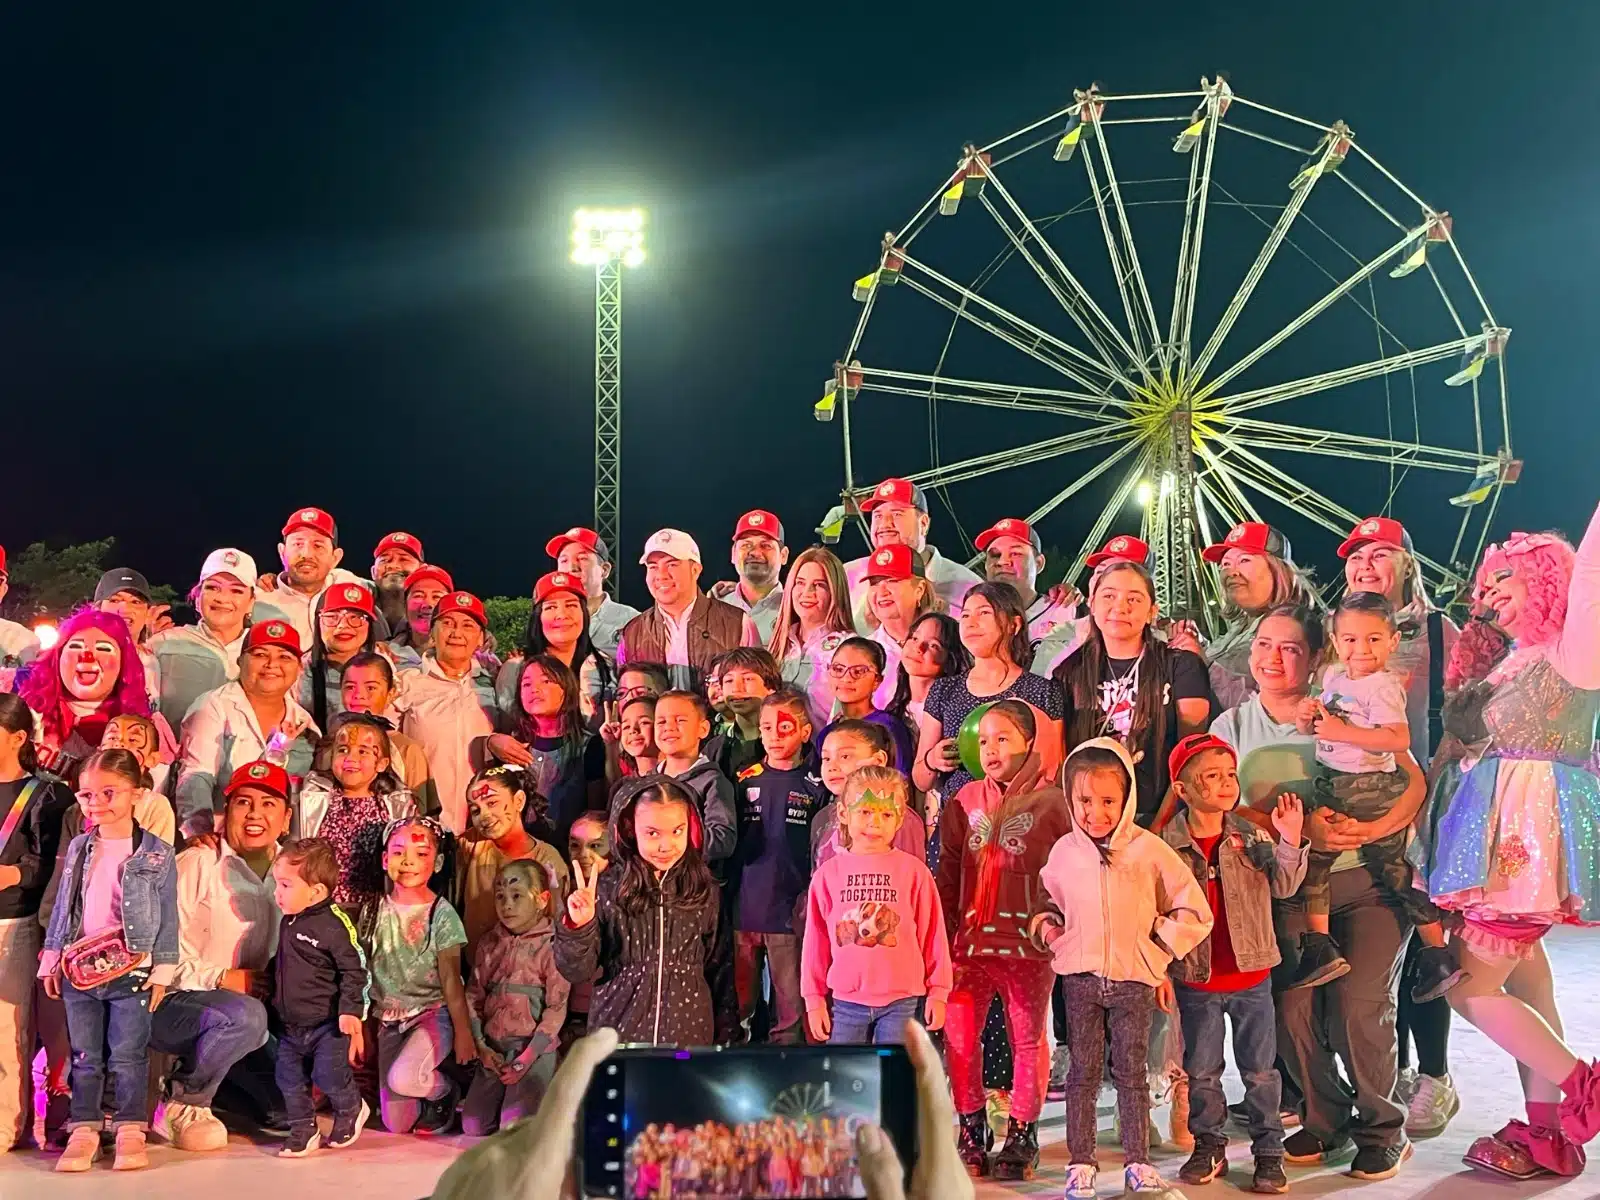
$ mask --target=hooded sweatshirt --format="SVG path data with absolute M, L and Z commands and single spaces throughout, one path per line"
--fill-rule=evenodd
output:
M 1035 946 L 1049 953 L 1057 975 L 1092 974 L 1114 981 L 1137 981 L 1153 987 L 1162 982 L 1173 959 L 1183 957 L 1208 937 L 1214 920 L 1201 887 L 1181 857 L 1157 835 L 1135 826 L 1135 803 L 1129 795 L 1107 845 L 1109 863 L 1097 843 L 1077 825 L 1068 800 L 1069 831 L 1056 842 L 1040 875 L 1045 893 L 1029 927 Z M 1096 737 L 1077 746 L 1067 760 L 1091 746 L 1114 751 L 1132 780 L 1134 765 L 1126 749 L 1114 739 Z M 1043 940 L 1047 923 L 1062 930 L 1050 946 Z
M 1038 756 L 1030 752 L 1017 775 L 1004 786 L 983 777 L 965 785 L 941 814 L 938 890 L 955 958 L 984 956 L 1048 958 L 1028 940 L 1028 923 L 1042 901 L 1040 873 L 1057 841 L 1072 828 L 1063 792 L 1042 775 Z
M 737 845 L 737 830 L 733 784 L 712 761 L 702 753 L 688 769 L 680 775 L 668 776 L 691 793 L 698 803 L 704 826 L 705 841 L 703 854 L 708 863 L 719 862 L 731 856 Z M 614 800 L 612 817 L 615 822 L 618 802 Z M 664 774 L 658 765 L 656 774 Z

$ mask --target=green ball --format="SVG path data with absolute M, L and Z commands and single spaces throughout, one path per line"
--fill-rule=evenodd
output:
M 982 779 L 984 775 L 979 754 L 979 736 L 978 727 L 983 717 L 996 702 L 991 701 L 976 706 L 963 721 L 957 735 L 957 744 L 960 761 L 974 779 Z

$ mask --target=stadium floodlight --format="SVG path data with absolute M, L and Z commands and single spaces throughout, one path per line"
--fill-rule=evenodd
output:
M 599 267 L 611 263 L 617 263 L 630 268 L 640 266 L 645 260 L 644 211 L 638 208 L 620 209 L 598 209 L 580 208 L 573 214 L 571 259 L 576 264 Z

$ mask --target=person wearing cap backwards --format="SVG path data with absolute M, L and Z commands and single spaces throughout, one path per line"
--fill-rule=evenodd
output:
M 93 603 L 100 611 L 114 613 L 122 617 L 128 626 L 146 676 L 147 691 L 153 704 L 157 704 L 160 693 L 159 663 L 148 644 L 152 618 L 160 611 L 152 606 L 150 584 L 140 572 L 125 567 L 111 569 L 103 574 L 95 589 Z
M 39 655 L 41 648 L 36 635 L 24 625 L 0 617 L 0 668 L 14 668 L 26 665 Z M 0 601 L 3 601 L 9 589 L 5 550 L 0 545 Z
M 152 1123 L 173 1147 L 191 1153 L 224 1149 L 228 1133 L 211 1108 L 225 1080 L 249 1103 L 251 1117 L 281 1125 L 282 1099 L 274 1081 L 275 1055 L 269 1041 L 266 1007 L 281 917 L 275 897 L 271 864 L 290 825 L 292 784 L 284 768 L 262 759 L 238 766 L 224 789 L 225 803 L 221 832 L 197 837 L 177 858 L 180 952 L 175 982 L 151 1018 L 150 1048 L 178 1057 Z
M 921 488 L 903 478 L 891 478 L 880 483 L 860 505 L 861 511 L 869 515 L 873 552 L 892 545 L 905 545 L 916 555 L 922 574 L 931 582 L 946 612 L 959 612 L 967 589 L 981 580 L 963 564 L 946 559 L 927 540 L 930 519 L 925 494 Z M 857 629 L 865 636 L 871 634 L 864 617 L 867 600 L 867 572 L 873 556 L 869 554 L 846 564 L 846 576 L 851 588 L 853 610 Z
M 1170 631 L 1169 644 L 1198 654 L 1207 661 L 1213 691 L 1222 710 L 1238 705 L 1255 689 L 1248 662 L 1256 624 L 1266 612 L 1284 605 L 1302 605 L 1322 612 L 1323 605 L 1309 574 L 1294 564 L 1288 539 L 1276 528 L 1259 521 L 1236 524 L 1220 542 L 1204 548 L 1201 557 L 1219 567 L 1224 598 L 1222 615 L 1227 627 L 1222 635 L 1205 648 L 1187 623 Z
M 435 607 L 449 593 L 455 590 L 452 577 L 442 567 L 424 563 L 408 575 L 403 584 L 405 618 L 399 627 L 400 631 L 388 644 L 393 659 L 399 668 L 419 667 L 430 644 L 431 628 Z
M 576 576 L 582 580 L 589 614 L 589 637 L 594 646 L 604 654 L 615 656 L 622 629 L 639 614 L 638 610 L 612 599 L 605 591 L 605 585 L 612 571 L 612 563 L 608 546 L 592 529 L 574 527 L 549 540 L 545 550 L 556 562 L 556 571 Z
M 406 586 L 408 578 L 426 562 L 421 540 L 408 532 L 396 531 L 386 535 L 375 547 L 371 576 L 376 594 L 377 607 L 390 631 L 400 631 L 407 627 Z
M 732 605 L 703 594 L 698 587 L 703 564 L 697 542 L 685 532 L 671 528 L 659 530 L 648 539 L 640 563 L 646 567 L 646 582 L 655 605 L 623 627 L 618 643 L 617 660 L 619 668 L 630 661 L 665 662 L 672 671 L 674 687 L 699 690 L 703 685 L 704 673 L 714 656 L 738 646 L 760 646 L 759 634 L 750 616 Z
M 317 639 L 304 656 L 298 698 L 311 714 L 319 728 L 328 729 L 328 719 L 342 711 L 342 675 L 345 665 L 358 655 L 366 652 L 387 653 L 387 644 L 379 637 L 379 619 L 372 591 L 360 584 L 346 583 L 328 588 L 316 603 Z
M 495 674 L 478 656 L 489 627 L 481 600 L 466 591 L 452 591 L 442 598 L 434 610 L 430 647 L 420 666 L 400 671 L 398 681 L 399 694 L 394 702 L 402 732 L 423 746 L 439 792 L 441 824 L 452 833 L 462 835 L 468 824 L 467 789 L 475 769 L 485 763 L 488 738 L 495 732 L 499 718 L 494 686 Z
M 151 635 L 148 645 L 157 660 L 160 689 L 157 707 L 173 726 L 179 726 L 201 695 L 236 679 L 254 597 L 253 585 L 258 573 L 252 556 L 235 548 L 213 550 L 204 561 L 198 583 L 190 594 L 201 619 L 193 626 L 174 626 Z
M 223 788 L 238 766 L 268 757 L 284 766 L 295 783 L 311 768 L 315 743 L 322 733 L 293 695 L 301 673 L 301 644 L 294 627 L 284 620 L 269 619 L 252 624 L 244 639 L 237 679 L 200 697 L 183 722 L 176 805 L 179 828 L 187 835 L 215 831 L 214 815 L 222 810 Z
M 277 546 L 284 571 L 279 575 L 264 575 L 258 581 L 254 619 L 257 623 L 272 617 L 287 621 L 293 626 L 303 646 L 310 646 L 315 632 L 314 608 L 323 591 L 337 583 L 362 583 L 357 575 L 338 566 L 343 557 L 334 520 L 325 510 L 310 507 L 297 510 L 287 520 L 282 530 L 283 541 Z
M 783 596 L 779 575 L 789 559 L 782 523 L 773 513 L 763 510 L 752 510 L 743 514 L 737 522 L 733 538 L 731 560 L 738 576 L 737 582 L 720 581 L 712 587 L 710 594 L 746 612 L 755 624 L 763 646 L 771 642 Z

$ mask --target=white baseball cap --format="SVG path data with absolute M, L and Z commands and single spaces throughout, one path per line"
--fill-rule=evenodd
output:
M 669 528 L 657 531 L 647 541 L 640 561 L 642 565 L 647 563 L 652 554 L 661 553 L 678 560 L 689 560 L 703 565 L 699 548 L 694 539 L 683 531 Z
M 258 578 L 258 571 L 254 560 L 249 554 L 235 548 L 222 548 L 214 551 L 205 559 L 200 576 L 201 583 L 217 574 L 226 574 L 253 588 Z

